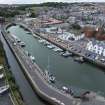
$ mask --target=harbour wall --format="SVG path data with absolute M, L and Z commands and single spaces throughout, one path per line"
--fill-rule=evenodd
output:
M 17 54 L 12 47 L 9 42 L 7 38 L 6 39 L 6 35 L 4 35 L 3 31 L 2 34 L 7 43 L 9 47 L 13 53 L 16 59 L 21 67 L 23 71 L 23 72 L 31 85 L 33 89 L 37 94 L 40 98 L 52 105 L 61 105 L 55 101 L 48 96 L 47 94 L 42 92 L 39 88 L 35 82 L 36 81 L 32 81 L 34 80 L 32 79 L 30 74 L 28 73 L 26 67 L 25 69 L 25 65 L 21 62 L 21 60 L 18 56 Z

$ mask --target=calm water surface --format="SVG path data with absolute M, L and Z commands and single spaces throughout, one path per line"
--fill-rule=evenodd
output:
M 61 56 L 57 53 L 52 50 L 48 49 L 47 47 L 42 44 L 39 43 L 37 38 L 36 40 L 32 35 L 27 33 L 28 32 L 18 26 L 13 26 L 8 29 L 12 34 L 13 34 L 20 38 L 20 39 L 26 43 L 26 45 L 25 50 L 26 50 L 32 54 L 35 58 L 37 63 L 43 70 L 47 69 L 48 63 L 48 56 L 49 58 L 49 68 L 50 72 L 52 72 L 56 77 L 57 81 L 59 81 L 65 84 L 69 84 L 68 85 L 80 88 L 85 89 L 91 90 L 96 92 L 100 92 L 105 95 L 105 73 L 101 71 L 101 69 L 86 63 L 80 64 L 76 62 L 74 62 L 72 57 L 68 58 L 65 58 Z

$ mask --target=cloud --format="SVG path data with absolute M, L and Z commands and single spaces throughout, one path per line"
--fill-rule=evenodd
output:
M 33 4 L 47 2 L 105 2 L 104 0 L 87 0 L 89 1 L 85 0 L 0 0 L 0 4 Z

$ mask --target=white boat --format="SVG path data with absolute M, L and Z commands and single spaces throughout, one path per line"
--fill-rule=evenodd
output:
M 51 73 L 49 76 L 49 80 L 51 83 L 55 83 L 55 78 Z
M 74 55 L 73 54 L 67 51 L 66 52 L 62 54 L 62 56 L 67 57 Z
M 47 40 L 42 39 L 41 40 L 40 38 L 39 43 L 43 43 Z
M 49 56 L 48 58 L 48 63 L 47 70 L 45 70 L 45 76 L 48 82 L 51 83 L 55 83 L 55 77 L 53 76 L 54 75 L 49 72 L 49 70 L 50 66 L 49 68 L 50 64 L 49 66 Z
M 74 60 L 75 61 L 82 63 L 84 62 L 84 58 L 82 57 L 75 57 Z
M 63 86 L 62 89 L 63 91 L 69 94 L 73 95 L 73 91 L 69 88 L 65 86 Z
M 4 93 L 5 92 L 9 89 L 9 85 L 5 85 L 5 86 L 0 87 L 0 94 Z
M 62 89 L 63 91 L 67 91 L 69 89 L 65 86 L 63 86 Z
M 25 47 L 25 43 L 24 42 L 20 42 L 21 47 Z
M 25 51 L 25 54 L 28 56 L 30 56 L 30 53 L 27 51 Z
M 16 40 L 19 44 L 21 41 L 18 37 Z
M 0 73 L 0 78 L 1 80 L 4 76 L 3 72 L 1 75 Z
M 28 32 L 25 33 L 30 34 L 32 33 L 28 31 Z
M 52 50 L 56 52 L 58 48 L 59 47 L 56 47 Z
M 31 55 L 30 58 L 34 63 L 35 61 L 35 57 Z
M 46 46 L 50 49 L 56 48 L 55 47 L 55 46 L 51 44 Z
M 55 77 L 51 74 L 47 71 L 49 70 L 45 70 L 45 76 L 48 82 L 55 83 Z
M 16 41 L 16 42 L 20 43 L 21 41 L 18 37 L 12 34 L 12 36 Z
M 53 49 L 55 52 L 62 52 L 63 50 L 61 48 L 57 47 Z
M 0 65 L 0 70 L 4 68 L 3 65 Z
M 50 42 L 46 41 L 42 44 L 44 44 L 46 46 L 52 44 Z
M 13 34 L 10 35 L 15 39 L 18 39 L 16 38 L 18 37 Z
M 44 74 L 45 74 L 46 79 L 48 80 L 49 76 L 49 74 L 48 70 L 45 70 Z

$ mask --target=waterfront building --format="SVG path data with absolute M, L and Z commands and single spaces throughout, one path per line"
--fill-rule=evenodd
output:
M 90 51 L 99 55 L 105 56 L 105 50 L 104 46 L 96 44 L 93 44 L 91 40 L 88 44 L 87 42 L 87 46 L 86 49 Z
M 88 44 L 87 42 L 87 46 L 86 49 L 90 51 L 93 51 L 93 46 L 91 40 Z
M 0 17 L 0 23 L 1 23 L 5 22 L 5 18 L 4 17 Z
M 103 51 L 103 56 L 105 56 L 105 48 Z

